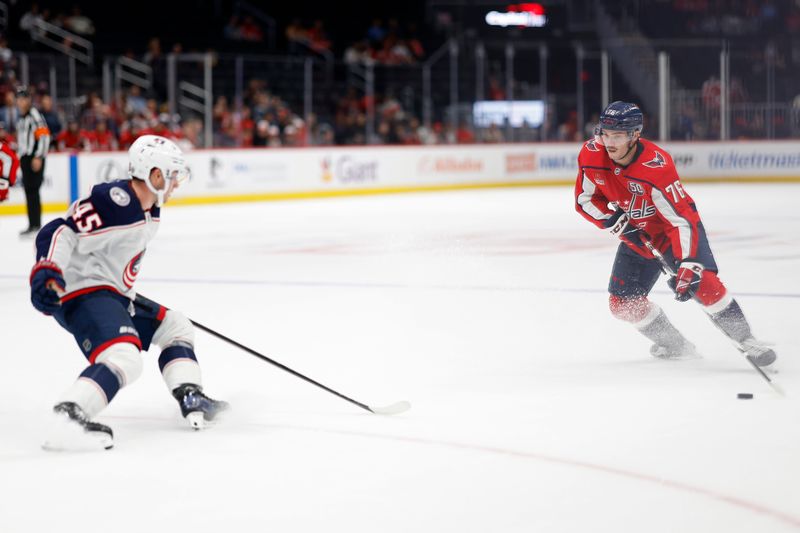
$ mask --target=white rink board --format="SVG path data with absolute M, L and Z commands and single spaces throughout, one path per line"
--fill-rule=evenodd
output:
M 321 193 L 352 190 L 417 189 L 446 186 L 550 184 L 554 181 L 568 183 L 575 179 L 580 145 L 571 143 L 543 143 L 539 144 L 516 144 L 420 147 L 292 148 L 281 149 L 199 150 L 187 155 L 193 179 L 182 187 L 179 198 L 298 192 Z M 681 177 L 686 179 L 719 180 L 743 178 L 757 180 L 800 179 L 800 142 L 773 142 L 683 143 L 664 143 L 664 148 L 673 155 Z M 85 195 L 95 183 L 125 175 L 126 154 L 81 154 L 79 158 L 80 192 Z
M 47 158 L 45 166 L 45 177 L 44 182 L 40 191 L 42 204 L 57 203 L 67 203 L 70 195 L 70 186 L 69 155 L 65 154 L 53 154 Z M 14 187 L 10 188 L 8 200 L 0 204 L 4 207 L 21 206 L 25 206 L 25 195 L 22 182 L 21 172 L 17 177 L 17 181 Z
M 217 150 L 197 150 L 186 154 L 193 175 L 176 196 L 177 202 L 268 199 L 272 197 L 311 196 L 408 191 L 465 187 L 570 184 L 575 178 L 580 145 L 573 143 L 541 143 L 455 146 L 286 148 Z M 687 181 L 800 181 L 800 143 L 793 141 L 735 142 L 664 143 L 664 148 L 671 153 L 681 177 Z M 86 196 L 95 184 L 127 177 L 127 152 L 103 152 L 77 154 L 77 191 L 71 191 L 70 154 L 51 154 L 47 159 L 45 184 L 42 190 L 42 204 L 68 204 L 71 198 Z M 0 215 L 24 204 L 24 195 L 20 181 L 0 210 Z

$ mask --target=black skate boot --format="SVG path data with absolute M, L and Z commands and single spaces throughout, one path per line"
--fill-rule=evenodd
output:
M 765 367 L 771 365 L 777 358 L 775 351 L 753 337 L 749 337 L 740 343 L 740 349 L 744 355 L 759 367 Z
M 202 429 L 215 419 L 219 414 L 229 408 L 229 404 L 224 401 L 213 400 L 204 394 L 200 386 L 193 384 L 182 384 L 171 392 L 179 404 L 183 417 L 187 419 L 192 427 L 197 430 Z
M 60 451 L 72 450 L 76 451 L 102 448 L 110 450 L 113 446 L 113 432 L 111 428 L 102 424 L 91 421 L 79 405 L 73 402 L 63 402 L 56 405 L 53 410 L 57 418 L 56 422 L 48 438 L 43 444 L 43 448 L 47 450 Z

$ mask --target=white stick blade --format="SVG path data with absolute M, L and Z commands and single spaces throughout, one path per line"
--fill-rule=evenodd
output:
M 406 401 L 401 401 L 386 406 L 380 407 L 370 407 L 370 410 L 374 413 L 384 415 L 393 415 L 402 413 L 409 410 L 411 408 L 411 404 Z

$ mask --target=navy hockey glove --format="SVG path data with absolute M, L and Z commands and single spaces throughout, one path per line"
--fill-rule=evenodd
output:
M 668 284 L 675 293 L 675 299 L 682 302 L 689 300 L 693 297 L 700 285 L 704 268 L 702 264 L 690 261 L 682 261 L 679 266 L 675 276 L 668 280 Z
M 644 239 L 649 239 L 649 235 L 634 225 L 625 211 L 620 208 L 618 208 L 609 219 L 605 221 L 605 228 L 613 235 L 640 249 L 645 249 Z
M 31 296 L 31 301 L 34 307 L 39 311 L 47 315 L 50 315 L 59 309 L 61 305 L 59 291 L 63 292 L 65 287 L 65 283 L 61 269 L 54 262 L 46 260 L 40 260 L 33 268 L 30 276 Z

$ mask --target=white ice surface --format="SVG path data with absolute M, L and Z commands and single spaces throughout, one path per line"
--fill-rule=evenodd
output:
M 230 417 L 210 430 L 195 433 L 186 426 L 158 374 L 156 349 L 146 355 L 145 374 L 97 418 L 115 429 L 115 450 L 96 453 L 50 453 L 40 450 L 50 406 L 86 364 L 70 335 L 29 306 L 27 276 L 33 261 L 32 243 L 17 240 L 23 217 L 0 218 L 0 354 L 0 533 L 57 532 L 635 532 L 800 532 L 800 323 L 800 214 L 796 208 L 800 185 L 689 185 L 707 228 L 723 280 L 737 296 L 757 335 L 775 343 L 779 373 L 773 376 L 790 394 L 780 399 L 709 322 L 697 304 L 673 302 L 662 279 L 652 296 L 704 355 L 700 360 L 664 362 L 648 356 L 649 343 L 629 326 L 610 317 L 605 290 L 616 243 L 576 215 L 570 188 L 491 190 L 164 209 L 161 232 L 147 252 L 137 286 L 140 292 L 365 404 L 381 406 L 408 399 L 413 409 L 399 416 L 375 416 L 198 330 L 197 347 L 208 394 L 232 402 Z M 754 400 L 736 400 L 737 392 L 753 392 Z

